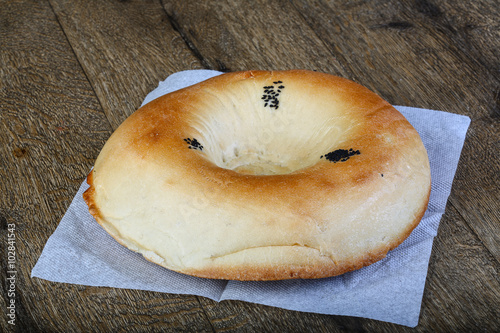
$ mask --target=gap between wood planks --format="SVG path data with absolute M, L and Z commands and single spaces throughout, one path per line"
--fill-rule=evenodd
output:
M 173 29 L 175 31 L 179 34 L 188 48 L 193 54 L 201 63 L 204 68 L 209 69 L 213 69 L 207 60 L 197 48 L 194 44 L 189 38 L 187 34 L 181 26 L 178 21 L 174 16 L 169 14 L 166 10 L 164 4 L 160 0 L 161 6 Z M 230 71 L 219 59 L 215 59 L 219 66 L 216 70 L 224 72 Z

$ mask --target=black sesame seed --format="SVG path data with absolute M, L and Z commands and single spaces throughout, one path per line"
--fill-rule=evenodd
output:
M 280 95 L 281 91 L 280 89 L 276 91 L 274 85 L 263 86 L 264 92 L 264 93 L 261 98 L 265 103 L 264 102 L 264 107 L 268 107 L 272 108 L 277 109 L 279 104 L 278 96 Z M 282 83 L 282 81 L 275 81 L 272 83 L 277 84 Z M 283 88 L 285 87 L 282 85 L 278 88 Z
M 188 149 L 203 150 L 204 147 L 196 140 L 198 139 L 192 138 L 194 139 L 188 138 L 186 138 L 182 140 L 185 141 L 188 145 Z
M 335 163 L 340 161 L 341 162 L 345 162 L 352 156 L 361 154 L 359 150 L 354 151 L 353 149 L 345 150 L 347 149 L 339 149 L 334 151 L 333 151 L 325 155 L 324 155 L 326 159 L 330 161 Z

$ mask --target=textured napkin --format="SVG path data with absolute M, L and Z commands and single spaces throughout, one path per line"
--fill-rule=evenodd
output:
M 312 280 L 293 280 L 266 282 L 244 282 L 204 279 L 176 273 L 146 261 L 142 256 L 131 251 L 120 245 L 102 229 L 89 213 L 81 195 L 89 186 L 83 183 L 57 228 L 48 240 L 42 253 L 30 276 L 57 282 L 155 291 L 169 293 L 201 295 L 217 301 L 232 299 L 258 303 L 293 310 L 326 314 L 364 317 L 414 327 L 418 324 L 421 303 L 433 241 L 447 201 L 470 119 L 465 116 L 430 110 L 396 106 L 416 129 L 419 133 L 429 154 L 432 178 L 432 186 L 429 206 L 421 222 L 406 241 L 389 253 L 386 258 L 368 267 L 336 277 Z M 181 72 L 171 75 L 146 97 L 144 104 L 162 95 L 220 74 L 216 71 L 194 70 Z

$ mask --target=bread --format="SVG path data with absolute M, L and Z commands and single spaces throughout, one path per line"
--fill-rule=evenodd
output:
M 351 81 L 331 75 L 301 70 L 285 71 L 252 71 L 227 73 L 161 97 L 145 105 L 129 117 L 112 135 L 101 151 L 88 178 L 89 189 L 83 194 L 90 212 L 104 229 L 120 243 L 155 263 L 178 272 L 200 277 L 239 280 L 272 280 L 298 278 L 320 278 L 338 275 L 376 262 L 401 243 L 419 223 L 426 209 L 430 191 L 430 169 L 426 151 L 417 132 L 399 112 L 373 92 Z

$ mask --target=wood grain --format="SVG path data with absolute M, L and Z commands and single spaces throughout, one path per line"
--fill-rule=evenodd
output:
M 321 40 L 308 27 L 301 16 L 288 1 L 258 1 L 246 2 L 231 1 L 203 2 L 192 0 L 186 1 L 161 1 L 172 23 L 197 55 L 206 67 L 222 71 L 232 71 L 254 69 L 275 70 L 294 69 L 298 68 L 336 73 L 340 75 L 346 75 L 341 65 L 323 45 Z
M 428 330 L 433 331 L 440 331 L 445 326 L 449 331 L 460 332 L 495 332 L 500 326 L 500 317 L 498 316 L 500 307 L 500 279 L 498 263 L 492 254 L 485 250 L 481 240 L 467 224 L 457 209 L 453 206 L 449 206 L 445 218 L 441 221 L 439 232 L 434 244 L 424 297 L 420 324 Z M 453 316 L 443 315 L 443 313 L 453 313 Z
M 122 121 L 139 107 L 145 96 L 170 74 L 182 70 L 203 68 L 197 58 L 191 53 L 178 33 L 174 31 L 158 1 L 78 1 L 70 2 L 58 0 L 50 0 L 63 30 L 102 106 L 114 130 Z
M 386 332 L 463 332 L 500 330 L 499 175 L 499 139 L 500 95 L 498 51 L 500 47 L 499 26 L 500 7 L 492 0 L 461 2 L 446 0 L 362 1 L 285 0 L 245 2 L 219 1 L 106 1 L 19 0 L 0 2 L 0 234 L 1 279 L 6 282 L 6 239 L 8 224 L 15 224 L 18 273 L 16 295 L 17 313 L 16 330 L 24 332 L 140 331 L 275 332 L 332 332 L 355 331 Z M 394 104 L 431 108 L 466 115 L 472 119 L 448 204 L 433 248 L 419 325 L 416 330 L 368 319 L 303 313 L 237 301 L 216 302 L 202 297 L 62 284 L 30 278 L 30 273 L 48 238 L 53 232 L 104 143 L 114 129 L 139 106 L 146 94 L 171 73 L 194 68 L 223 70 L 306 68 L 341 75 L 367 86 Z M 2 283 L 0 307 L 7 309 L 7 286 Z M 0 330 L 7 332 L 13 329 L 2 316 Z

